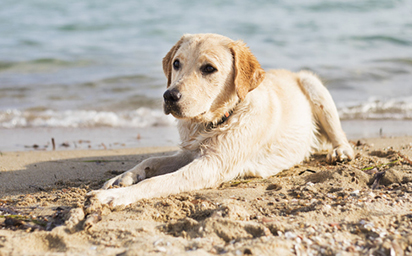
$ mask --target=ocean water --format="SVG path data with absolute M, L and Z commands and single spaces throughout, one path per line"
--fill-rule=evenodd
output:
M 36 0 L 1 0 L 0 17 L 0 141 L 5 129 L 56 128 L 129 128 L 173 127 L 174 119 L 162 113 L 161 99 L 167 83 L 160 64 L 162 59 L 183 33 L 217 33 L 245 41 L 265 69 L 284 68 L 294 70 L 307 69 L 318 73 L 330 91 L 338 107 L 341 119 L 349 121 L 358 120 L 402 120 L 406 122 L 412 120 L 412 0 L 278 0 L 236 1 L 220 0 L 202 1 L 180 0 L 172 1 L 158 0 L 144 1 L 74 0 L 70 1 Z M 412 129 L 405 127 L 405 133 Z

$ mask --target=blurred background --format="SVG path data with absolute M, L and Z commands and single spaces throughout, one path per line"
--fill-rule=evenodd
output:
M 183 33 L 216 33 L 245 41 L 265 69 L 282 68 L 293 70 L 307 69 L 318 73 L 330 91 L 337 105 L 344 129 L 350 138 L 402 135 L 412 135 L 412 0 L 285 0 L 227 1 L 223 0 L 197 1 L 187 0 L 173 1 L 157 0 L 145 1 L 73 0 L 69 1 L 35 0 L 1 0 L 0 17 L 0 142 L 0 150 L 16 150 L 35 144 L 46 145 L 51 137 L 58 137 L 60 141 L 90 140 L 88 147 L 142 146 L 160 146 L 177 144 L 178 138 L 173 118 L 162 113 L 162 95 L 167 84 L 161 65 L 162 58 Z

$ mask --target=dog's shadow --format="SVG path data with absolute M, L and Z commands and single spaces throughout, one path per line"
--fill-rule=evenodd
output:
M 59 160 L 41 161 L 26 165 L 23 169 L 12 171 L 6 171 L 0 172 L 0 198 L 5 195 L 9 196 L 26 194 L 44 191 L 50 191 L 54 189 L 61 189 L 67 187 L 79 187 L 83 185 L 87 186 L 91 189 L 99 189 L 107 180 L 120 174 L 132 168 L 143 160 L 150 157 L 155 156 L 170 155 L 176 151 L 166 151 L 158 153 L 121 155 L 86 157 Z

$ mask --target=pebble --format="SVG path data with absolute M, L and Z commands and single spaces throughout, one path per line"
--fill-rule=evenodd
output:
M 288 230 L 285 234 L 285 237 L 288 239 L 293 239 L 297 237 L 297 235 L 289 231 Z
M 329 205 L 325 205 L 322 207 L 322 211 L 325 213 L 328 213 L 331 209 L 332 207 Z

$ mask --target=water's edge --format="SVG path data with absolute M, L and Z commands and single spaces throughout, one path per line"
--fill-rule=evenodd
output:
M 52 150 L 52 138 L 54 138 L 56 150 L 98 149 L 102 150 L 107 149 L 127 148 L 152 147 L 178 146 L 179 142 L 179 137 L 176 127 L 172 126 L 167 126 L 163 127 L 127 128 L 99 127 L 101 128 L 63 128 L 59 127 L 51 128 L 28 128 L 0 129 L 1 144 L 0 151 L 4 152 L 11 151 L 44 150 Z M 412 120 L 342 120 L 342 126 L 348 138 L 355 141 L 364 138 L 399 136 L 412 136 Z

